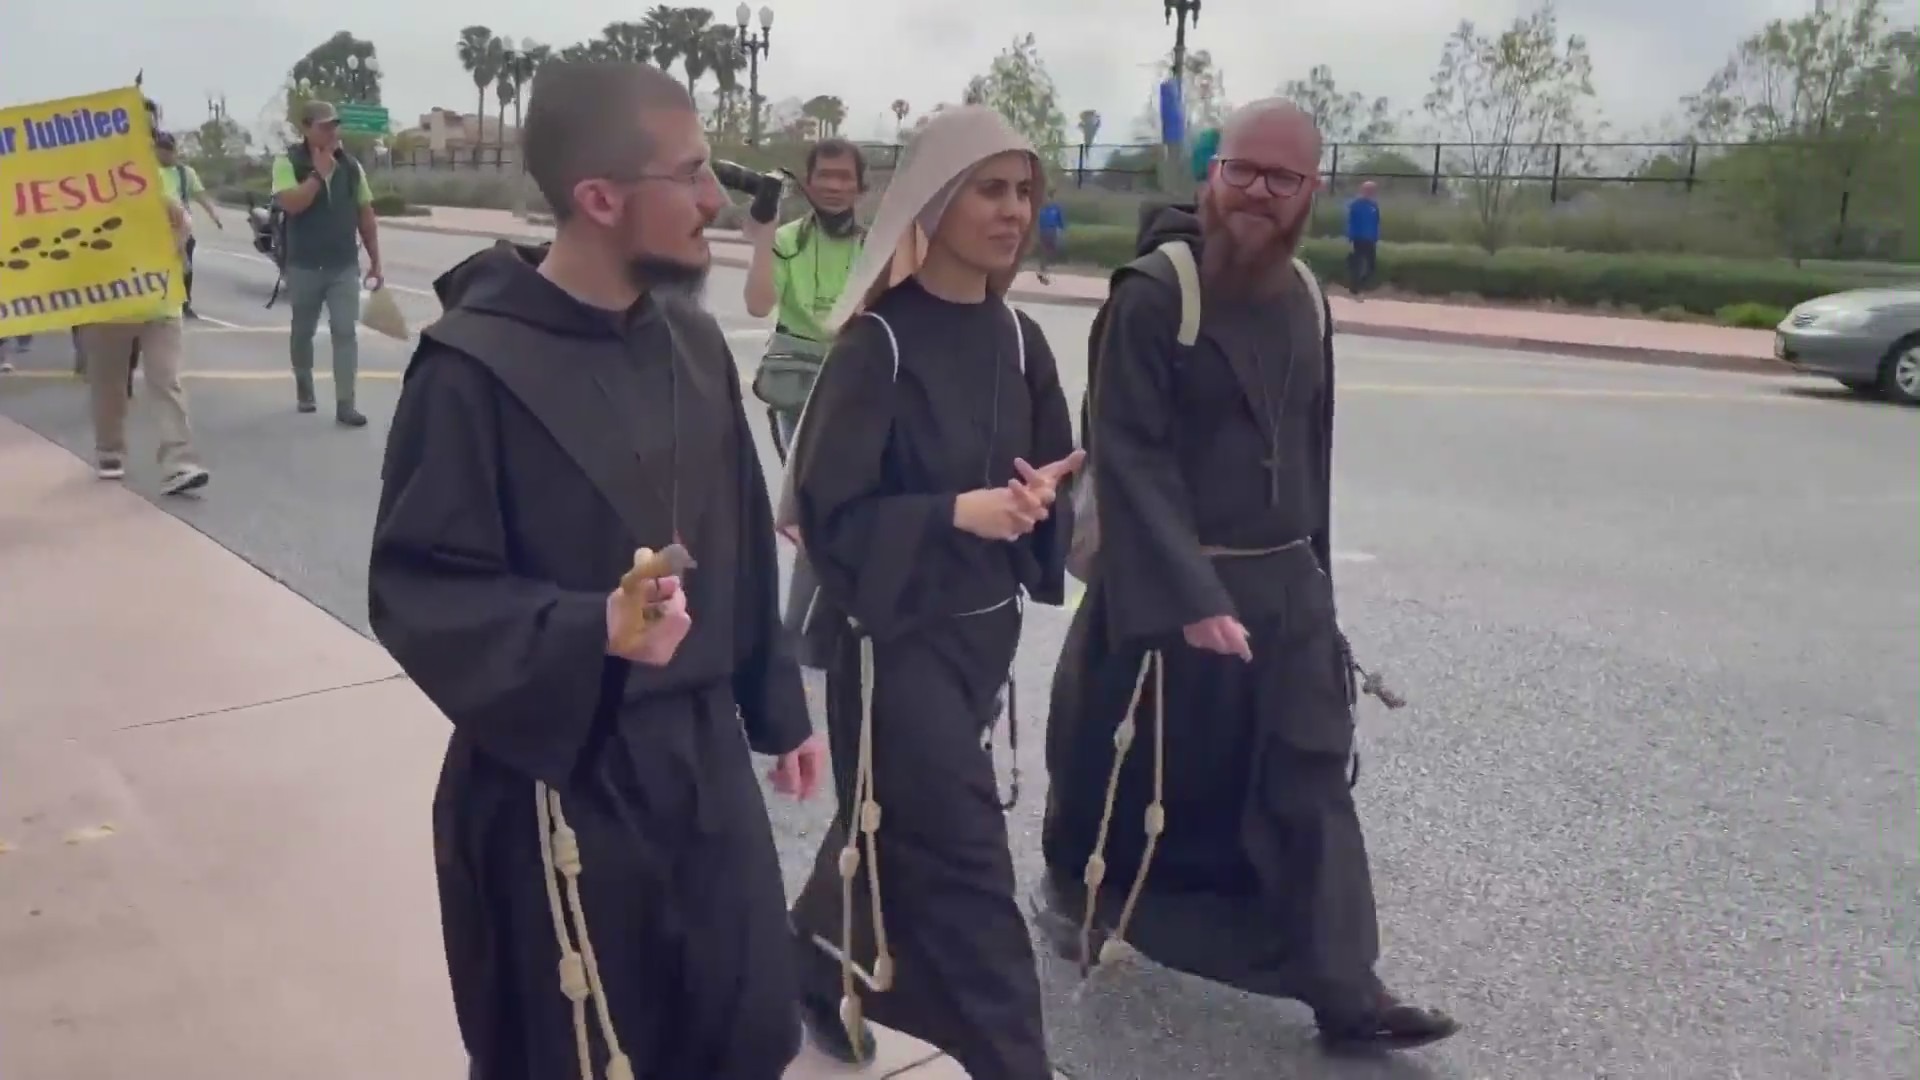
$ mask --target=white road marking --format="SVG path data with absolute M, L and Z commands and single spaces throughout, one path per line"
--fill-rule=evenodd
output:
M 218 328 L 232 330 L 242 328 L 237 324 L 213 317 L 201 314 L 197 320 Z
M 214 248 L 196 249 L 196 254 L 213 254 L 240 261 L 256 262 L 270 267 L 273 265 L 271 260 L 256 253 L 240 252 Z M 419 296 L 438 301 L 437 295 L 430 290 L 422 289 L 389 283 L 386 287 L 405 294 Z

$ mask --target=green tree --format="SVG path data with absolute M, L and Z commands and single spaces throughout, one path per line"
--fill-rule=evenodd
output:
M 301 139 L 296 111 L 307 101 L 316 99 L 337 103 L 347 101 L 380 104 L 383 73 L 369 68 L 366 62 L 377 57 L 371 41 L 359 39 L 347 31 L 340 31 L 314 47 L 289 69 L 285 93 L 284 140 L 290 143 Z M 354 153 L 364 153 L 355 139 Z M 349 58 L 356 59 L 358 66 L 348 65 Z
M 1491 253 L 1504 243 L 1523 177 L 1538 176 L 1556 159 L 1556 143 L 1579 142 L 1584 132 L 1584 110 L 1593 97 L 1591 61 L 1584 38 L 1577 34 L 1561 39 L 1553 0 L 1546 0 L 1535 12 L 1517 19 L 1497 36 L 1483 36 L 1471 21 L 1462 21 L 1445 45 L 1424 105 L 1445 138 L 1457 141 L 1454 165 L 1470 177 L 1462 184 L 1474 207 L 1478 242 Z
M 598 37 L 581 45 L 582 53 L 574 58 L 583 60 L 653 63 L 658 41 L 650 24 L 643 22 L 614 21 L 607 24 Z
M 831 95 L 820 95 L 812 98 L 803 104 L 801 111 L 802 116 L 817 120 L 822 136 L 832 136 L 837 135 L 847 116 L 847 109 L 844 103 L 839 97 Z
M 1280 96 L 1293 102 L 1310 115 L 1326 141 L 1340 143 L 1376 143 L 1392 137 L 1395 125 L 1388 98 L 1380 97 L 1370 100 L 1357 91 L 1341 92 L 1329 65 L 1314 65 L 1305 78 L 1290 80 L 1281 87 Z
M 456 45 L 457 56 L 462 67 L 470 76 L 477 91 L 476 132 L 473 146 L 474 158 L 477 163 L 485 133 L 484 118 L 488 89 L 496 84 L 500 75 L 505 51 L 502 42 L 489 27 L 482 25 L 471 25 L 461 30 Z
M 183 138 L 182 153 L 193 160 L 200 170 L 215 177 L 212 183 L 225 176 L 245 157 L 252 140 L 250 135 L 239 123 L 223 113 L 209 119 Z
M 1842 200 L 1847 201 L 1850 220 L 1877 219 L 1903 254 L 1913 254 L 1920 203 L 1920 54 L 1912 29 L 1890 30 L 1882 0 L 1860 0 L 1821 7 L 1796 19 L 1774 19 L 1739 44 L 1724 67 L 1684 102 L 1702 139 L 1742 143 L 1709 165 L 1705 175 L 1738 206 L 1755 211 L 1787 254 L 1797 259 L 1844 247 L 1848 238 L 1839 230 Z
M 738 34 L 734 27 L 722 24 L 708 26 L 703 38 L 709 68 L 715 79 L 717 101 L 713 125 L 715 129 L 732 137 L 743 137 L 753 129 L 746 112 L 755 105 L 745 100 L 749 89 L 742 85 L 740 76 L 747 68 L 748 60 L 740 46 Z
M 1015 40 L 994 59 L 987 73 L 970 80 L 966 95 L 968 102 L 986 105 L 1001 113 L 1013 127 L 1029 140 L 1046 162 L 1058 163 L 1061 149 L 1067 145 L 1067 120 L 1059 105 L 1055 85 L 1038 52 L 1035 36 L 1030 33 Z

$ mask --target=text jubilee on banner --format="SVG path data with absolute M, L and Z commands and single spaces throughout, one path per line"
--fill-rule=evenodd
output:
M 177 310 L 184 295 L 181 258 L 169 219 L 148 117 L 140 90 L 134 87 L 0 110 L 0 337 L 20 336 L 98 322 L 141 321 Z

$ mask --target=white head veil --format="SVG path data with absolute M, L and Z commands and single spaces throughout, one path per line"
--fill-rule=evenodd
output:
M 925 262 L 930 237 L 936 233 L 950 203 L 973 170 L 988 159 L 1010 152 L 1026 153 L 1033 161 L 1033 204 L 1045 204 L 1045 172 L 1029 141 L 1012 128 L 996 110 L 971 104 L 935 114 L 907 148 L 889 183 L 860 255 L 825 326 L 833 333 L 895 286 L 912 276 Z M 791 469 L 787 470 L 775 514 L 776 527 L 791 537 L 796 520 Z M 989 290 L 1003 297 L 1018 272 L 1019 259 L 1008 269 L 990 276 Z M 1020 252 L 1022 261 L 1032 241 L 1034 228 L 1031 222 Z
M 936 113 L 907 148 L 889 183 L 859 258 L 826 325 L 833 331 L 916 271 L 925 261 L 929 237 L 936 233 L 947 207 L 969 174 L 985 160 L 1009 152 L 1022 152 L 1033 158 L 1034 204 L 1044 203 L 1045 173 L 1030 143 L 995 110 L 973 104 Z M 990 279 L 990 291 L 1003 296 L 1017 271 L 1017 266 Z

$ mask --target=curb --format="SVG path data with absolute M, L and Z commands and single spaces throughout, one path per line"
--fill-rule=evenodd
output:
M 1367 324 L 1345 324 L 1335 319 L 1336 332 L 1355 336 L 1414 342 L 1460 345 L 1489 349 L 1554 355 L 1716 371 L 1786 377 L 1800 374 L 1782 362 L 1767 358 L 1661 350 L 1635 346 L 1594 344 L 1477 333 Z
M 1477 333 L 1345 322 L 1335 319 L 1335 331 L 1354 336 L 1422 343 L 1449 344 L 1506 351 L 1548 354 L 1702 370 L 1787 377 L 1798 373 L 1782 362 L 1767 358 L 1661 350 L 1634 346 L 1593 344 Z M 407 223 L 401 218 L 382 218 L 381 225 L 414 232 L 535 242 L 543 242 L 551 238 L 529 232 L 507 234 L 495 230 L 465 229 Z M 1010 291 L 1009 298 L 1019 302 L 1081 308 L 1097 308 L 1105 297 L 1063 296 L 1016 288 Z M 714 265 L 745 269 L 749 259 L 720 250 L 728 246 L 740 246 L 739 240 L 714 239 Z

